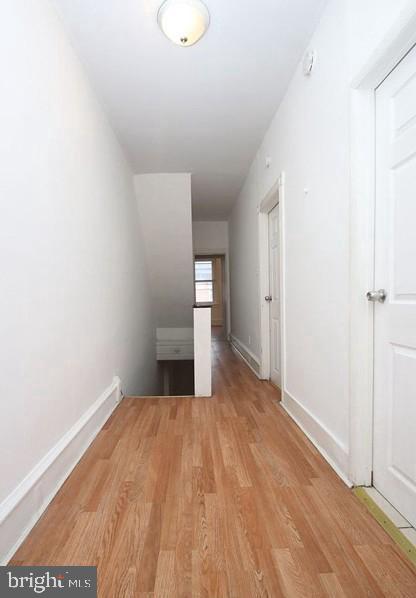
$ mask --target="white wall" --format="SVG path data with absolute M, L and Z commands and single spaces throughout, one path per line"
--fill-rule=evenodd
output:
M 194 308 L 194 327 L 195 333 L 194 356 L 194 391 L 196 397 L 212 397 L 212 380 L 211 339 L 211 309 L 200 307 Z
M 250 351 L 252 357 L 259 365 L 260 359 L 260 308 L 258 299 L 259 295 L 259 277 L 257 219 L 257 204 L 260 200 L 258 191 L 256 165 L 257 160 L 255 159 L 241 192 L 232 212 L 229 222 L 230 288 L 231 304 L 231 334 L 246 350 Z
M 194 326 L 186 328 L 174 328 L 170 327 L 166 328 L 157 328 L 156 337 L 157 335 L 157 358 L 159 361 L 168 360 L 192 360 L 194 357 Z
M 350 0 L 347 2 L 349 26 L 349 61 L 350 73 L 352 77 L 356 76 L 367 62 L 379 44 L 380 44 L 394 22 L 406 8 L 415 4 L 414 0 L 374 0 Z
M 286 244 L 285 249 L 286 369 L 285 374 L 286 406 L 321 446 L 338 469 L 346 473 L 348 457 L 349 373 L 349 281 L 350 80 L 363 66 L 403 6 L 405 2 L 330 0 L 309 46 L 317 52 L 316 68 L 310 78 L 305 78 L 299 65 L 253 162 L 244 186 L 231 214 L 229 225 L 230 235 L 232 334 L 256 355 L 260 356 L 258 276 L 258 230 L 257 207 L 282 172 L 286 174 Z M 271 158 L 271 167 L 266 169 L 266 157 Z
M 194 253 L 203 252 L 203 253 L 211 251 L 214 252 L 228 252 L 228 222 L 224 221 L 195 221 L 192 223 L 193 237 L 193 247 Z
M 155 373 L 155 330 L 142 244 L 139 233 L 132 175 L 109 125 L 91 91 L 81 67 L 49 2 L 42 0 L 4 0 L 1 5 L 0 61 L 2 76 L 1 109 L 0 180 L 3 214 L 0 220 L 0 266 L 2 285 L 0 296 L 1 347 L 0 500 L 6 497 L 37 463 L 85 413 L 116 375 L 120 376 L 124 393 L 149 393 L 153 390 Z
M 184 328 L 193 326 L 193 304 L 194 300 L 193 279 L 192 228 L 191 199 L 191 175 L 184 173 L 167 174 L 163 173 L 138 175 L 134 177 L 138 206 L 144 239 L 146 256 L 149 267 L 151 289 L 157 324 L 160 328 Z

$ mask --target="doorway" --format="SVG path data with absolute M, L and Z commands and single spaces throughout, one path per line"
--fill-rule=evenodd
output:
M 405 191 L 406 183 L 414 174 L 413 152 L 402 154 L 402 160 L 396 161 L 400 152 L 405 152 L 405 144 L 410 142 L 415 123 L 411 107 L 415 105 L 414 92 L 414 75 L 408 79 L 401 71 L 406 62 L 413 61 L 416 42 L 416 7 L 409 5 L 376 49 L 365 66 L 357 72 L 351 83 L 351 200 L 350 223 L 351 254 L 350 261 L 350 399 L 349 438 L 349 479 L 355 486 L 371 486 L 377 477 L 379 488 L 383 485 L 379 473 L 375 475 L 374 466 L 380 455 L 385 469 L 392 470 L 403 488 L 414 490 L 415 461 L 410 467 L 412 445 L 401 441 L 400 436 L 408 436 L 411 414 L 409 410 L 409 390 L 414 404 L 415 381 L 412 356 L 414 351 L 411 339 L 397 336 L 395 330 L 401 312 L 413 312 L 412 295 L 416 288 L 409 259 L 416 246 L 409 235 L 409 222 L 402 223 L 416 214 Z M 375 302 L 366 300 L 367 291 L 375 292 L 384 288 L 387 296 L 383 304 L 376 300 L 381 296 L 373 295 Z M 394 79 L 403 76 L 403 94 L 400 85 L 396 88 L 396 94 L 386 91 Z M 384 493 L 398 510 L 405 511 L 386 487 Z M 403 407 L 408 416 L 401 435 L 399 421 L 403 421 Z M 387 115 L 384 133 L 379 111 Z M 389 368 L 384 373 L 387 386 L 382 388 L 383 364 Z M 386 442 L 385 452 L 380 446 L 383 437 Z M 389 96 L 383 108 L 383 92 Z M 382 147 L 383 137 L 388 149 Z M 393 138 L 385 140 L 389 133 Z M 413 473 L 409 477 L 409 466 Z
M 269 295 L 265 297 L 269 305 L 269 325 L 270 367 L 270 381 L 277 387 L 281 388 L 280 339 L 280 267 L 279 203 L 268 213 L 268 231 L 269 253 Z
M 374 421 L 373 444 L 373 485 L 412 525 L 416 526 L 416 238 L 415 230 L 416 212 L 416 48 L 412 49 L 376 90 L 376 189 L 375 212 L 375 267 L 374 288 L 366 295 L 374 307 Z
M 213 341 L 221 341 L 226 340 L 227 330 L 226 313 L 227 315 L 226 302 L 225 255 L 196 255 L 194 261 L 195 306 L 211 306 L 212 337 Z
M 284 346 L 284 222 L 284 173 L 280 174 L 279 178 L 259 205 L 258 212 L 259 236 L 259 284 L 261 356 L 260 365 L 260 378 L 269 381 L 284 392 L 284 367 L 285 363 Z

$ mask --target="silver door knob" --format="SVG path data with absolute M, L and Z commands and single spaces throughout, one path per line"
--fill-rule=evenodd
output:
M 267 295 L 266 297 L 265 295 L 265 301 L 270 302 L 272 301 L 272 297 L 271 295 Z
M 384 303 L 387 297 L 386 293 L 384 289 L 380 289 L 376 291 L 368 291 L 366 294 L 367 300 L 371 302 L 377 302 Z

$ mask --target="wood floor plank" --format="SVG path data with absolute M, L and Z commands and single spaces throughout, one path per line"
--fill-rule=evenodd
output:
M 14 557 L 10 564 L 98 565 L 99 598 L 252 598 L 305 598 L 416 597 L 416 571 L 279 404 L 279 391 L 256 377 L 230 349 L 226 342 L 216 342 L 213 347 L 214 396 L 210 399 L 176 398 L 127 398 L 117 408 Z
M 285 548 L 283 549 L 273 549 L 272 554 L 281 577 L 286 597 L 287 596 L 301 596 L 306 598 L 312 596 L 312 589 L 309 585 L 303 569 L 294 559 L 290 549 Z
M 161 550 L 159 553 L 156 574 L 156 578 L 154 592 L 154 598 L 170 598 L 176 594 L 175 571 L 175 551 L 169 551 Z
M 345 598 L 346 596 L 337 577 L 335 573 L 326 573 L 320 575 L 320 580 L 325 592 L 325 596 L 329 598 Z

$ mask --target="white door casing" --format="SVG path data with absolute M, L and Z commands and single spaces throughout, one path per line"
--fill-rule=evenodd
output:
M 384 288 L 387 294 L 385 303 L 374 303 L 374 423 L 373 484 L 412 524 L 416 526 L 416 49 L 414 48 L 397 66 L 376 91 L 376 206 L 375 229 L 375 289 Z
M 269 190 L 258 206 L 258 229 L 259 251 L 259 273 L 260 337 L 261 352 L 259 356 L 260 360 L 259 377 L 268 381 L 271 377 L 270 320 L 271 316 L 270 305 L 264 298 L 269 295 L 271 290 L 270 277 L 269 214 L 278 204 L 279 221 L 278 219 L 279 233 L 278 240 L 279 244 L 278 265 L 278 271 L 280 275 L 279 286 L 280 312 L 279 316 L 280 332 L 279 338 L 280 356 L 279 370 L 280 374 L 280 388 L 284 387 L 285 359 L 285 329 L 284 324 L 285 320 L 284 291 L 285 287 L 284 232 L 284 197 L 285 175 L 282 171 L 277 180 Z
M 281 387 L 280 342 L 280 245 L 279 205 L 276 205 L 269 213 L 268 221 L 269 223 L 269 281 L 270 289 L 269 293 L 271 300 L 269 303 L 270 316 L 269 320 L 270 324 L 270 380 L 277 386 Z
M 348 478 L 354 485 L 371 485 L 373 465 L 373 421 L 374 335 L 373 306 L 365 301 L 365 293 L 374 286 L 374 231 L 375 209 L 375 90 L 416 43 L 416 5 L 410 2 L 393 22 L 368 59 L 353 76 L 350 83 L 351 101 L 351 170 L 350 239 L 351 243 L 350 268 L 350 400 Z

